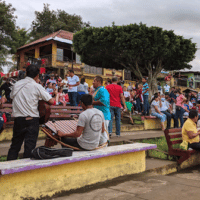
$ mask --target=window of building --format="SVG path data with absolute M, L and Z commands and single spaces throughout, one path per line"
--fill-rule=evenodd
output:
M 200 82 L 195 82 L 195 88 L 200 88 Z
M 62 47 L 58 47 L 57 50 L 57 60 L 60 61 L 68 62 L 69 60 L 69 62 L 76 61 L 76 54 L 73 52 L 72 52 L 70 47 L 66 48 Z
M 63 49 L 59 48 L 57 48 L 57 60 L 59 61 L 63 61 L 64 56 L 63 51 Z
M 177 81 L 177 86 L 180 86 L 187 87 L 187 79 L 182 78 L 178 78 Z
M 91 66 L 87 65 L 85 65 L 84 68 L 84 73 L 94 74 L 101 75 L 103 74 L 103 69 L 98 67 Z
M 124 73 L 124 79 L 127 80 L 131 80 L 131 71 L 129 70 L 125 70 Z

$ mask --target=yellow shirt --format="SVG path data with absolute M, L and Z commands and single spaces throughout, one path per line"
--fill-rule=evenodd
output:
M 194 131 L 192 132 L 197 133 L 197 126 L 195 122 L 193 122 L 189 117 L 184 124 L 182 128 L 182 137 L 183 141 L 187 141 L 188 143 L 192 143 L 199 142 L 199 135 L 192 139 L 189 138 L 187 132 L 188 131 Z

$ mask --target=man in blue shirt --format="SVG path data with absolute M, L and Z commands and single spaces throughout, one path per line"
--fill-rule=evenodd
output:
M 149 115 L 149 104 L 148 100 L 149 94 L 149 87 L 147 82 L 147 78 L 145 77 L 142 78 L 143 85 L 142 92 L 144 104 L 143 108 L 144 106 L 144 109 L 142 115 L 146 116 L 144 115 Z
M 94 108 L 96 108 L 102 111 L 104 115 L 105 122 L 104 125 L 106 130 L 108 131 L 108 129 L 109 121 L 111 120 L 110 105 L 110 97 L 109 93 L 103 85 L 103 78 L 99 76 L 96 76 L 93 82 L 93 86 L 95 90 L 95 93 L 93 95 L 93 104 Z

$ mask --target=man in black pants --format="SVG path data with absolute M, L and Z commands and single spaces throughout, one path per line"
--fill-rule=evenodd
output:
M 28 159 L 31 155 L 31 151 L 35 148 L 38 136 L 39 130 L 39 121 L 38 100 L 42 99 L 50 104 L 55 104 L 55 100 L 49 95 L 41 85 L 37 83 L 39 78 L 39 67 L 35 65 L 29 65 L 26 70 L 27 76 L 26 78 L 21 80 L 14 84 L 11 94 L 11 98 L 13 99 L 13 116 L 15 117 L 14 121 L 13 134 L 12 142 L 8 153 L 7 160 L 13 160 L 17 159 L 20 150 L 23 142 L 24 142 L 24 153 L 23 157 Z

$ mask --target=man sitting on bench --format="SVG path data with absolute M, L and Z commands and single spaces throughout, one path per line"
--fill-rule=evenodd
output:
M 102 112 L 92 106 L 93 99 L 92 95 L 86 94 L 81 97 L 81 105 L 84 111 L 79 116 L 77 127 L 76 131 L 72 133 L 64 133 L 60 131 L 58 131 L 58 135 L 61 137 L 61 141 L 66 144 L 76 147 L 82 150 L 92 150 L 98 147 L 99 145 L 100 137 L 101 135 L 104 131 L 104 116 Z
M 189 117 L 184 124 L 182 128 L 182 139 L 188 143 L 188 148 L 191 148 L 195 150 L 200 151 L 200 139 L 199 141 L 200 130 L 198 131 L 197 132 L 197 127 L 196 123 L 198 120 L 198 112 L 195 110 L 191 110 L 189 113 Z

